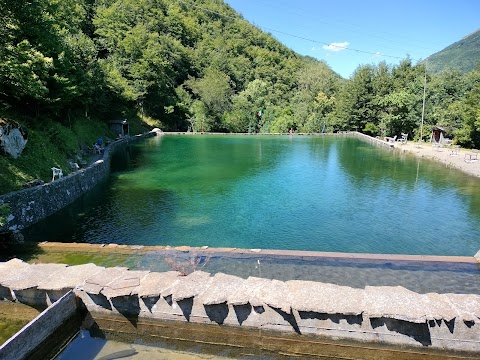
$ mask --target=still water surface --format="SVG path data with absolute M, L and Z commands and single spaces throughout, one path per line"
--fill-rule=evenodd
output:
M 474 255 L 480 248 L 480 181 L 443 165 L 380 148 L 350 137 L 322 136 L 317 137 L 295 136 L 166 136 L 153 138 L 127 148 L 112 159 L 113 172 L 109 180 L 67 208 L 30 229 L 26 238 L 35 241 L 50 241 L 157 245 L 284 249 L 395 254 Z

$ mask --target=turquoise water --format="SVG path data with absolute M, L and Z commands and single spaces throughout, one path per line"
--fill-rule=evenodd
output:
M 64 210 L 30 229 L 26 238 L 38 241 L 53 241 L 155 245 L 287 249 L 370 253 L 453 255 L 474 255 L 480 248 L 480 180 L 432 162 L 378 148 L 354 138 L 331 136 L 308 137 L 304 136 L 166 136 L 154 138 L 128 148 L 113 159 L 113 173 L 108 181 Z

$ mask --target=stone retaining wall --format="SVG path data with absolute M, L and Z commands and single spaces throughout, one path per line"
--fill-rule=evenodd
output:
M 5 232 L 14 232 L 19 231 L 43 219 L 68 205 L 83 194 L 91 189 L 102 180 L 107 177 L 110 171 L 110 163 L 112 155 L 117 149 L 133 142 L 138 141 L 147 137 L 155 136 L 157 133 L 153 131 L 145 134 L 126 138 L 109 144 L 105 149 L 102 158 L 84 169 L 79 170 L 57 180 L 31 188 L 21 190 L 0 196 L 0 205 L 6 204 L 10 211 L 3 226 L 0 226 L 0 233 Z
M 354 136 L 373 145 L 387 148 L 392 149 L 393 149 L 395 144 L 393 143 L 389 143 L 379 138 L 375 138 L 365 134 L 358 132 L 353 132 Z
M 122 267 L 106 268 L 90 264 L 71 266 L 56 264 L 28 264 L 16 259 L 0 264 L 0 300 L 18 301 L 33 306 L 45 306 L 57 300 L 72 289 L 92 314 L 123 317 L 133 324 L 143 319 L 227 326 L 257 330 L 261 329 L 290 334 L 305 335 L 400 346 L 406 346 L 424 350 L 431 349 L 469 352 L 476 356 L 480 355 L 480 295 L 462 294 L 419 294 L 401 287 L 373 286 L 357 289 L 333 284 L 298 280 L 282 281 L 253 277 L 245 279 L 221 273 L 213 275 L 199 270 L 185 277 L 174 271 L 161 273 L 145 271 L 132 271 Z

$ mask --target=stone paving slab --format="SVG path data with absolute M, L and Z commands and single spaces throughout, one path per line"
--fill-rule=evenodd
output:
M 165 291 L 165 296 L 171 294 L 173 300 L 178 301 L 189 298 L 195 297 L 201 292 L 208 286 L 211 279 L 210 273 L 208 273 L 201 271 L 195 271 L 187 276 L 179 278 L 178 282 L 172 285 L 173 286 Z
M 245 280 L 239 277 L 231 275 L 220 273 L 216 273 L 211 280 L 208 287 L 199 295 L 199 300 L 205 305 L 212 305 L 226 303 L 229 297 L 242 285 Z
M 471 322 L 478 323 L 480 318 L 480 295 L 466 294 L 419 294 L 399 286 L 395 287 L 383 286 L 368 286 L 364 289 L 358 289 L 332 284 L 298 280 L 282 281 L 251 277 L 245 280 L 235 276 L 219 273 L 212 277 L 209 273 L 197 271 L 187 276 L 181 276 L 178 272 L 152 273 L 148 271 L 131 271 L 124 267 L 108 268 L 99 267 L 93 264 L 70 266 L 62 264 L 29 264 L 17 259 L 0 264 L 0 284 L 14 291 L 24 290 L 37 287 L 41 290 L 59 290 L 83 285 L 85 291 L 92 294 L 103 294 L 108 298 L 120 296 L 136 295 L 143 297 L 172 295 L 173 300 L 178 301 L 188 298 L 196 297 L 204 305 L 227 303 L 234 305 L 245 305 L 249 303 L 253 306 L 267 305 L 290 314 L 292 308 L 296 310 L 330 314 L 359 315 L 363 312 L 370 318 L 391 318 L 416 323 L 424 323 L 428 320 L 443 320 L 450 321 L 456 318 Z
M 480 296 L 472 294 L 445 294 L 445 296 L 456 312 L 458 317 L 465 321 L 472 321 L 476 322 L 480 317 Z
M 83 286 L 86 280 L 86 279 L 90 278 L 106 268 L 101 267 L 91 263 L 88 264 L 78 265 L 74 266 L 70 266 L 59 272 L 55 276 L 51 276 L 39 282 L 38 288 L 44 290 L 53 290 L 72 289 L 78 286 Z
M 124 275 L 124 273 L 128 271 L 128 268 L 124 267 L 113 267 L 111 268 L 107 268 L 97 273 L 91 277 L 85 280 L 85 284 L 83 288 L 85 292 L 96 295 L 100 294 L 103 288 L 112 282 Z
M 253 306 L 260 306 L 264 304 L 260 300 L 254 295 L 258 292 L 260 288 L 265 287 L 271 280 L 269 279 L 253 277 L 249 277 L 239 286 L 235 292 L 229 295 L 228 299 L 228 303 L 234 305 L 245 305 L 249 303 Z
M 291 313 L 291 295 L 287 286 L 285 282 L 276 280 L 272 280 L 264 286 L 259 288 L 252 294 L 265 304 L 266 304 L 274 308 L 280 309 L 286 313 Z
M 287 287 L 291 297 L 292 307 L 299 311 L 316 312 L 321 313 L 332 314 L 359 315 L 363 312 L 362 305 L 364 298 L 366 292 L 362 289 L 357 289 L 333 284 L 312 282 L 312 281 L 291 280 L 286 282 Z
M 24 290 L 32 288 L 37 287 L 40 282 L 47 278 L 51 276 L 55 276 L 58 272 L 64 271 L 67 265 L 63 264 L 35 264 L 28 267 L 24 267 L 21 271 L 14 273 L 10 274 L 2 283 L 2 285 L 9 288 L 14 291 Z
M 426 323 L 426 306 L 421 295 L 400 286 L 393 287 L 385 286 L 366 286 L 364 300 L 361 306 L 366 314 L 371 318 L 379 318 L 384 317 L 416 323 Z
M 136 289 L 149 272 L 150 271 L 132 271 L 128 270 L 130 271 L 124 273 L 119 277 L 118 277 L 102 289 L 101 293 L 107 297 L 108 299 L 123 296 L 128 296 L 134 294 L 136 295 Z
M 458 315 L 456 310 L 449 301 L 447 296 L 445 294 L 431 293 L 421 295 L 423 303 L 425 304 L 426 312 L 425 316 L 427 320 L 441 320 L 450 321 Z
M 162 295 L 163 296 L 166 289 L 170 288 L 178 282 L 181 277 L 180 273 L 175 271 L 171 271 L 162 273 L 152 272 L 146 275 L 137 290 L 138 297 L 154 297 Z
M 2 284 L 4 279 L 8 278 L 12 274 L 18 273 L 20 271 L 30 266 L 29 264 L 19 259 L 15 258 L 10 260 L 9 261 L 0 263 L 0 284 Z

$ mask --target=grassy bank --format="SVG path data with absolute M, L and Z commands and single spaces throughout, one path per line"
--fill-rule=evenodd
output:
M 69 161 L 87 163 L 92 154 L 89 150 L 100 136 L 105 140 L 115 139 L 115 134 L 110 131 L 106 122 L 97 119 L 81 117 L 71 117 L 67 123 L 63 124 L 46 119 L 37 120 L 13 118 L 7 114 L 0 114 L 1 117 L 7 120 L 16 120 L 28 134 L 28 142 L 20 157 L 15 159 L 5 153 L 0 153 L 0 195 L 20 189 L 26 183 L 39 178 L 45 182 L 51 181 L 52 173 L 51 167 L 60 167 L 65 175 L 70 174 Z M 137 116 L 128 117 L 130 128 L 130 134 L 139 134 L 152 127 Z

